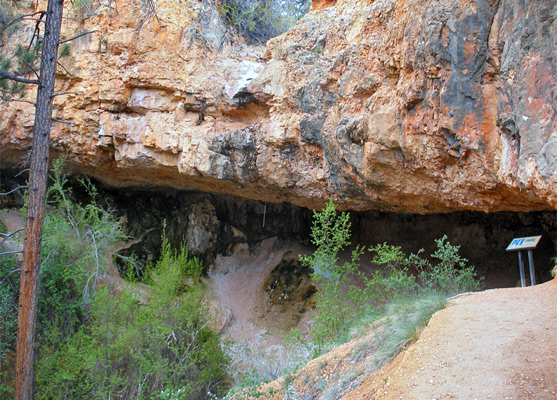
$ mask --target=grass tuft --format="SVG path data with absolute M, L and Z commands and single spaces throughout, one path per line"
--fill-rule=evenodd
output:
M 412 341 L 417 340 L 419 333 L 426 325 L 434 313 L 446 306 L 446 297 L 438 294 L 431 294 L 414 298 L 400 299 L 393 302 L 387 307 L 386 314 L 386 322 L 384 327 L 376 339 L 380 344 L 379 350 L 375 360 L 376 366 L 381 367 L 391 360 L 406 346 Z

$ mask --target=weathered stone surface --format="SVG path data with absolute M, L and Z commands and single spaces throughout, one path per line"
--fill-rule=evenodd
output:
M 56 117 L 76 124 L 55 124 L 51 134 L 54 154 L 68 154 L 70 167 L 114 186 L 170 187 L 229 194 L 269 202 L 287 202 L 314 208 L 330 197 L 347 209 L 375 209 L 424 213 L 463 210 L 491 211 L 557 210 L 556 11 L 555 2 L 532 0 L 518 2 L 510 0 L 440 1 L 346 0 L 314 2 L 312 11 L 287 33 L 268 42 L 265 48 L 247 46 L 224 26 L 212 2 L 161 0 L 157 2 L 160 23 L 152 22 L 138 33 L 134 28 L 142 15 L 140 1 L 119 1 L 117 10 L 106 5 L 98 6 L 95 19 L 68 8 L 64 28 L 64 39 L 101 24 L 102 32 L 77 38 L 58 75 L 58 90 L 80 93 L 55 97 Z M 33 108 L 26 104 L 2 103 L 0 111 L 1 163 L 7 166 L 18 165 L 29 149 Z

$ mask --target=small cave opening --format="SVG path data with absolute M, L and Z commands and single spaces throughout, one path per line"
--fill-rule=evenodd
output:
M 305 312 L 306 304 L 312 297 L 317 289 L 311 282 L 311 269 L 301 264 L 299 260 L 295 259 L 283 259 L 270 273 L 264 285 L 264 287 L 269 299 L 269 305 L 273 306 L 286 307 L 291 304 L 301 304 L 300 313 Z
M 317 300 L 317 288 L 312 281 L 311 270 L 300 263 L 299 254 L 309 254 L 313 249 L 311 234 L 313 211 L 286 203 L 269 203 L 221 194 L 182 191 L 166 188 L 113 188 L 94 181 L 97 191 L 97 203 L 119 218 L 129 239 L 112 258 L 122 279 L 129 278 L 131 258 L 135 279 L 141 281 L 149 263 L 159 259 L 164 236 L 175 251 L 185 245 L 189 255 L 199 257 L 205 269 L 205 280 L 213 297 L 209 300 L 219 325 L 215 329 L 230 340 L 250 343 L 263 336 L 266 346 L 280 344 L 284 333 L 293 328 L 306 333 L 311 328 Z M 432 254 L 436 248 L 435 240 L 446 235 L 450 244 L 460 246 L 460 255 L 466 258 L 482 278 L 485 289 L 520 286 L 517 252 L 505 252 L 506 248 L 513 238 L 541 235 L 542 239 L 533 253 L 537 284 L 550 280 L 557 248 L 557 216 L 555 211 L 486 213 L 466 211 L 443 214 L 420 215 L 377 211 L 350 211 L 351 248 L 339 255 L 342 262 L 348 257 L 347 253 L 357 245 L 372 246 L 383 243 L 398 246 L 408 255 L 424 248 L 424 254 Z M 22 207 L 24 200 L 19 190 L 0 199 L 0 221 L 6 210 Z M 75 179 L 70 178 L 72 200 L 85 204 L 90 200 L 86 190 Z M 6 175 L 3 170 L 0 191 L 7 192 L 24 183 L 13 175 Z M 369 273 L 377 267 L 370 263 L 371 252 L 361 258 L 361 273 Z

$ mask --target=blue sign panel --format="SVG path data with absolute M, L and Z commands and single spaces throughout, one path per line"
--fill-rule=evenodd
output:
M 540 236 L 536 236 L 520 238 L 514 238 L 511 242 L 506 249 L 506 251 L 510 251 L 527 250 L 536 248 L 537 245 L 541 238 L 541 234 Z

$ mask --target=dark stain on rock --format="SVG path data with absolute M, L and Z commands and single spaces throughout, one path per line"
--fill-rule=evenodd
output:
M 460 141 L 457 135 L 453 132 L 445 128 L 441 128 L 440 132 L 441 132 L 445 139 L 447 144 L 448 150 L 449 155 L 456 158 L 460 158 L 460 155 L 462 148 Z
M 306 143 L 313 144 L 320 144 L 321 140 L 322 128 L 325 121 L 326 116 L 322 114 L 317 116 L 309 115 L 305 115 L 300 123 L 300 127 L 301 141 Z
M 230 180 L 234 179 L 240 182 L 252 181 L 256 180 L 258 176 L 258 172 L 256 164 L 257 159 L 255 131 L 259 126 L 253 125 L 244 129 L 236 131 L 230 131 L 213 137 L 209 149 L 215 153 L 226 157 L 212 157 L 213 166 L 211 170 L 216 172 L 217 178 Z
M 281 315 L 290 316 L 284 321 L 288 327 L 296 326 L 300 320 L 307 311 L 315 306 L 315 300 L 313 296 L 318 290 L 311 282 L 311 270 L 307 267 L 302 266 L 298 260 L 286 258 L 282 260 L 272 271 L 265 282 L 263 287 L 268 296 L 268 304 L 269 310 L 278 311 Z

